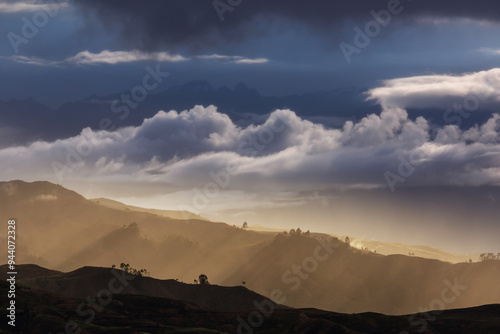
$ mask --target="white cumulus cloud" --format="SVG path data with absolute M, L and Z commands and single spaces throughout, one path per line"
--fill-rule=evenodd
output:
M 55 181 L 76 179 L 130 181 L 171 184 L 186 190 L 211 180 L 210 174 L 225 170 L 230 165 L 234 174 L 229 188 L 240 191 L 266 187 L 276 189 L 297 191 L 333 187 L 386 187 L 385 171 L 396 172 L 401 160 L 414 156 L 419 158 L 413 175 L 404 184 L 473 185 L 500 185 L 500 116 L 496 115 L 484 124 L 464 131 L 452 126 L 445 126 L 432 138 L 426 119 L 410 120 L 404 110 L 399 108 L 386 109 L 379 115 L 369 115 L 356 123 L 347 122 L 342 129 L 328 129 L 321 125 L 300 118 L 292 110 L 276 110 L 262 125 L 251 125 L 243 128 L 234 124 L 227 115 L 221 113 L 214 107 L 197 106 L 191 110 L 160 112 L 137 127 L 126 127 L 113 132 L 84 129 L 80 135 L 52 142 L 37 142 L 28 146 L 0 149 L 0 167 L 4 178 L 42 178 Z
M 470 104 L 471 109 L 479 103 L 488 104 L 498 104 L 500 101 L 500 68 L 495 68 L 490 70 L 460 75 L 432 75 L 393 79 L 384 81 L 382 86 L 372 89 L 367 92 L 369 99 L 375 100 L 382 105 L 387 107 L 416 108 L 426 108 L 431 107 L 450 108 L 459 101 Z M 465 100 L 470 97 L 470 101 Z

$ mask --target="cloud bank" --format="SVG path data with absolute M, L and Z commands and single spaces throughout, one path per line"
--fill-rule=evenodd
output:
M 276 110 L 265 117 L 261 123 L 242 126 L 236 124 L 214 106 L 196 106 L 190 110 L 178 111 L 161 111 L 138 126 L 125 127 L 114 131 L 83 129 L 79 135 L 50 142 L 36 142 L 28 146 L 0 148 L 0 165 L 3 179 L 46 180 L 62 184 L 73 183 L 97 184 L 102 187 L 124 185 L 124 189 L 133 189 L 149 196 L 174 192 L 183 198 L 182 203 L 190 203 L 200 191 L 217 192 L 217 209 L 227 207 L 231 201 L 236 209 L 270 205 L 298 205 L 303 202 L 304 194 L 352 189 L 389 189 L 394 191 L 407 187 L 474 186 L 500 186 L 500 114 L 494 114 L 485 122 L 464 129 L 452 123 L 433 129 L 424 117 L 410 118 L 405 107 L 426 105 L 445 106 L 449 97 L 460 97 L 463 101 L 470 92 L 483 92 L 486 100 L 497 101 L 498 70 L 455 76 L 442 75 L 396 79 L 385 82 L 383 86 L 370 91 L 368 95 L 381 103 L 381 114 L 370 114 L 358 121 L 348 121 L 339 128 L 328 128 L 321 124 L 302 119 L 289 109 Z M 123 190 L 123 196 L 135 196 Z
M 0 150 L 0 165 L 4 179 L 46 179 L 56 182 L 73 179 L 106 182 L 168 183 L 179 189 L 187 190 L 211 181 L 211 176 L 230 168 L 232 179 L 227 190 L 240 191 L 270 189 L 277 191 L 300 191 L 344 187 L 388 187 L 385 173 L 389 171 L 397 174 L 402 161 L 412 161 L 415 170 L 409 175 L 404 175 L 404 185 L 500 185 L 500 116 L 494 115 L 487 123 L 463 131 L 454 126 L 445 126 L 431 137 L 427 121 L 420 117 L 415 120 L 409 120 L 406 111 L 400 108 L 385 108 L 380 115 L 369 115 L 356 123 L 347 122 L 342 129 L 332 129 L 301 119 L 292 110 L 277 110 L 270 114 L 265 124 L 241 128 L 234 124 L 227 115 L 218 112 L 214 106 L 197 106 L 188 111 L 161 111 L 140 126 L 123 128 L 113 132 L 85 129 L 78 136 L 53 142 L 37 142 L 25 147 L 11 147 Z

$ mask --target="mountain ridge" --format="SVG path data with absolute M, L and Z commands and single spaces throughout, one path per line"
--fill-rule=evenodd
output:
M 238 311 L 222 312 L 205 309 L 184 301 L 163 298 L 123 294 L 114 295 L 105 305 L 97 304 L 91 306 L 90 302 L 77 298 L 64 297 L 47 291 L 30 289 L 21 285 L 16 291 L 18 304 L 27 306 L 17 309 L 16 322 L 16 332 L 34 334 L 66 329 L 69 323 L 73 329 L 82 329 L 81 333 L 188 333 L 249 333 L 257 331 L 261 333 L 361 333 L 374 334 L 385 333 L 392 334 L 425 332 L 430 334 L 447 333 L 467 333 L 497 334 L 500 327 L 500 304 L 486 305 L 474 308 L 434 311 L 419 315 L 389 316 L 375 313 L 347 314 L 336 313 L 313 309 L 273 309 L 269 307 L 258 307 L 253 311 Z M 0 325 L 0 333 L 12 333 L 5 320 Z M 5 295 L 9 287 L 7 282 L 0 280 L 0 292 Z M 2 308 L 0 315 L 7 316 L 7 308 Z
M 201 308 L 219 311 L 240 311 L 251 310 L 255 308 L 254 302 L 260 303 L 269 299 L 241 286 L 227 286 L 195 284 L 190 284 L 170 279 L 163 280 L 154 278 L 129 274 L 120 269 L 87 266 L 68 272 L 61 272 L 39 267 L 37 272 L 33 270 L 33 265 L 20 265 L 16 266 L 18 274 L 16 283 L 30 288 L 49 292 L 66 297 L 84 299 L 88 297 L 97 295 L 101 289 L 110 285 L 109 281 L 114 280 L 114 285 L 119 286 L 121 281 L 125 286 L 118 294 L 129 294 L 171 299 L 184 301 L 196 305 Z M 0 265 L 0 278 L 4 281 L 7 277 L 7 265 Z M 272 303 L 274 308 L 288 308 L 283 306 Z
M 449 283 L 468 287 L 445 306 L 452 309 L 500 302 L 500 287 L 496 283 L 500 273 L 500 261 L 489 261 L 455 264 L 415 256 L 378 254 L 366 249 L 357 249 L 335 237 L 320 233 L 300 233 L 296 230 L 285 233 L 256 232 L 222 223 L 195 219 L 183 220 L 164 217 L 149 213 L 111 209 L 95 203 L 61 187 L 47 183 L 0 182 L 0 220 L 15 218 L 19 227 L 16 256 L 19 263 L 34 263 L 62 271 L 71 271 L 84 266 L 98 266 L 105 267 L 124 262 L 136 268 L 146 268 L 153 276 L 161 278 L 174 277 L 189 283 L 201 273 L 206 274 L 212 283 L 228 286 L 244 285 L 262 296 L 271 295 L 274 290 L 281 290 L 287 301 L 279 303 L 292 307 L 312 307 L 348 313 L 375 312 L 390 314 L 406 314 L 416 311 L 437 297 Z M 334 250 L 324 245 L 335 245 Z M 42 261 L 29 254 L 36 254 Z

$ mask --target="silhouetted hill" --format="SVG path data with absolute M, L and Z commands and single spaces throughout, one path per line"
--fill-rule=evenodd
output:
M 260 303 L 267 298 L 251 291 L 242 286 L 229 287 L 214 285 L 188 284 L 171 279 L 167 280 L 161 280 L 149 277 L 136 276 L 128 274 L 118 269 L 95 267 L 84 267 L 68 273 L 63 273 L 39 267 L 34 270 L 34 265 L 21 265 L 16 267 L 19 274 L 17 283 L 35 289 L 51 292 L 63 296 L 84 299 L 88 297 L 97 295 L 102 288 L 108 287 L 110 280 L 121 277 L 128 284 L 119 294 L 133 294 L 165 298 L 186 301 L 202 308 L 221 311 L 236 311 L 251 310 L 255 308 L 254 304 L 255 300 Z M 7 266 L 3 264 L 0 268 L 2 274 L 8 271 Z M 114 284 L 120 287 L 120 279 Z M 273 307 L 278 308 L 282 307 L 273 303 Z
M 45 268 L 37 265 L 31 264 L 26 264 L 18 266 L 23 270 L 19 272 L 17 276 L 18 279 L 35 279 L 41 277 L 46 277 L 61 274 L 61 272 Z M 5 281 L 9 277 L 6 273 L 11 270 L 8 270 L 7 265 L 2 265 L 0 273 L 0 280 Z
M 261 310 L 221 312 L 205 309 L 184 301 L 138 295 L 114 295 L 104 307 L 99 304 L 94 309 L 83 299 L 64 297 L 48 292 L 19 286 L 17 290 L 16 303 L 23 306 L 17 308 L 15 331 L 4 320 L 0 324 L 0 333 L 18 333 L 23 334 L 54 333 L 65 332 L 66 325 L 73 330 L 81 329 L 80 334 L 95 333 L 249 333 L 257 332 L 262 333 L 382 333 L 392 334 L 424 332 L 430 334 L 446 333 L 469 334 L 496 334 L 500 329 L 500 305 L 488 305 L 475 308 L 443 311 L 437 315 L 431 311 L 429 315 L 411 316 L 387 316 L 375 313 L 355 314 L 343 314 L 311 309 L 274 309 L 264 306 Z M 8 283 L 0 281 L 0 294 L 7 295 Z M 2 307 L 1 316 L 6 319 L 7 309 Z

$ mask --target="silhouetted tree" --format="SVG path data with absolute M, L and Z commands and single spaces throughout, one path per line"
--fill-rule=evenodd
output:
M 248 227 L 248 226 L 247 222 L 244 222 L 242 226 L 243 229 L 247 229 Z
M 143 268 L 144 269 L 139 269 L 141 270 L 137 271 L 137 275 L 140 276 L 149 276 L 150 274 L 148 270 L 147 272 L 147 270 Z
M 128 273 L 130 269 L 130 265 L 129 264 L 121 263 L 120 266 L 120 268 L 124 271 Z
M 494 253 L 484 253 L 480 254 L 480 260 L 482 261 L 491 260 L 495 260 L 497 259 Z
M 129 264 L 121 263 L 120 266 L 121 269 L 127 273 L 132 275 L 139 276 L 148 276 L 151 274 L 145 269 L 141 269 L 139 270 L 131 267 Z M 114 269 L 114 264 L 113 267 Z
M 346 236 L 345 241 L 346 244 L 349 245 L 350 245 L 350 240 L 348 236 Z
M 125 225 L 121 228 L 125 229 L 132 230 L 137 230 L 138 228 L 138 224 L 135 222 L 132 223 L 128 225 Z
M 208 285 L 210 284 L 206 275 L 204 274 L 200 274 L 199 277 L 199 284 L 202 285 Z

